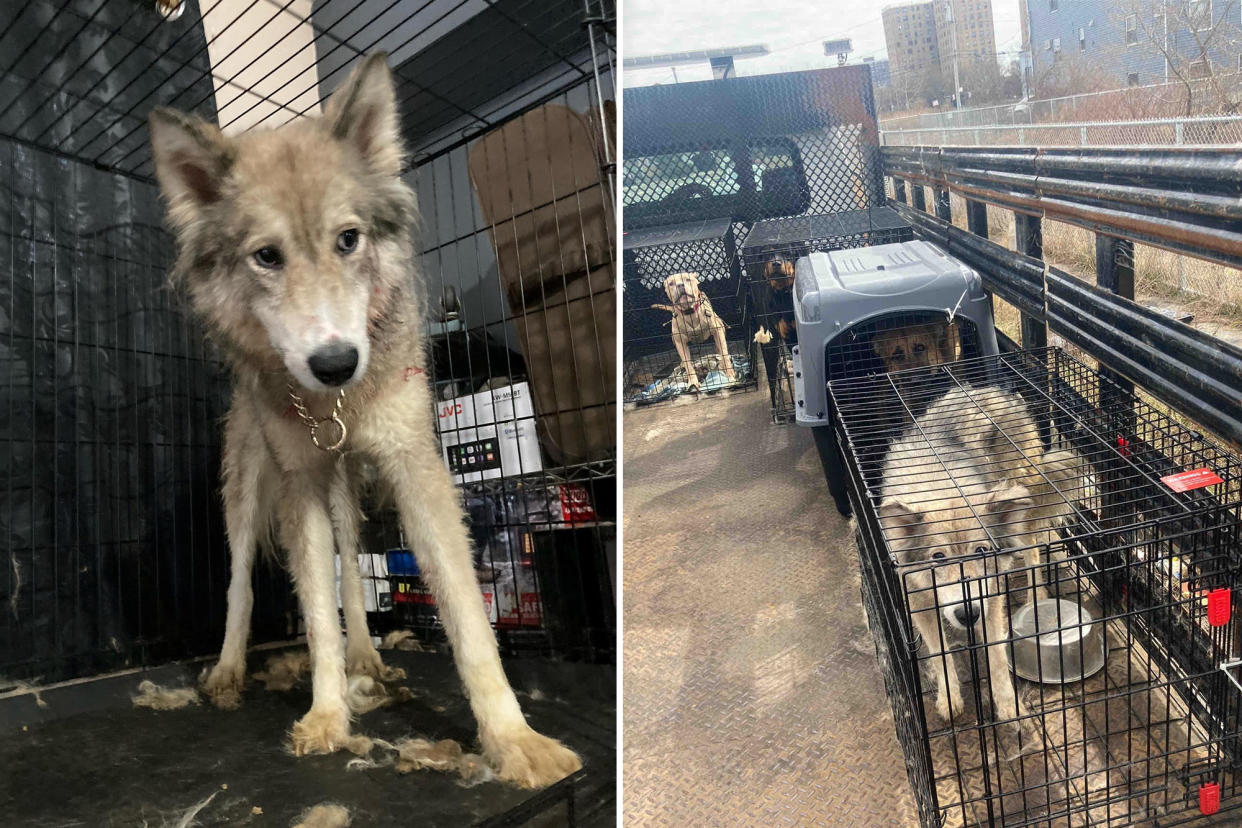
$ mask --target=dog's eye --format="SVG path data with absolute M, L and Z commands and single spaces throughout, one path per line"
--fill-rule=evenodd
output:
M 280 267 L 283 263 L 283 257 L 278 248 L 271 246 L 265 246 L 254 252 L 253 257 L 256 263 L 260 266 L 266 269 L 274 269 Z
M 914 351 L 916 354 L 920 354 L 926 351 L 926 346 L 922 344 L 916 344 L 914 347 Z
M 336 244 L 338 252 L 345 254 L 353 252 L 357 248 L 359 232 L 355 227 L 344 231 L 339 235 Z
M 975 548 L 975 554 L 981 555 L 986 554 L 990 551 L 989 547 L 985 546 L 979 546 Z
M 944 552 L 937 552 L 933 553 L 931 557 L 934 559 L 942 559 L 946 557 Z

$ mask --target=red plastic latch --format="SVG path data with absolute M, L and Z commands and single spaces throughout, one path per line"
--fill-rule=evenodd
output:
M 1227 588 L 1219 588 L 1210 591 L 1207 596 L 1207 613 L 1209 624 L 1214 627 L 1222 626 L 1230 620 L 1231 612 L 1231 591 Z
M 1219 784 L 1215 782 L 1201 784 L 1199 791 L 1199 808 L 1202 814 L 1207 815 L 1211 815 L 1219 812 L 1220 796 Z
M 1118 435 L 1116 439 L 1119 452 L 1122 457 L 1129 457 L 1130 455 L 1129 441 L 1125 437 Z

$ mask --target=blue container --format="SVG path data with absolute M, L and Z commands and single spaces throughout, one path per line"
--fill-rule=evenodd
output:
M 413 552 L 408 549 L 399 548 L 387 551 L 387 563 L 389 575 L 398 576 L 418 576 L 420 572 Z

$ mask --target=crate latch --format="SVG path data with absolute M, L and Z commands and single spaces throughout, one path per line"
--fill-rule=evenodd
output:
M 1211 815 L 1219 812 L 1220 798 L 1220 793 L 1219 784 L 1215 782 L 1210 782 L 1201 784 L 1198 794 L 1200 812 L 1205 815 Z
M 1209 624 L 1214 627 L 1224 626 L 1231 618 L 1231 592 L 1229 588 L 1219 588 L 1210 591 L 1207 596 L 1207 616 Z

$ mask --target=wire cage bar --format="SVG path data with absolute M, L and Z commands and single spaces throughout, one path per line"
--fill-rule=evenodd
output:
M 1056 348 L 965 360 L 938 366 L 934 382 L 925 370 L 835 380 L 829 384 L 856 512 L 864 599 L 923 825 L 1168 825 L 1239 807 L 1234 771 L 1239 760 L 1239 687 L 1223 668 L 1237 663 L 1238 621 L 1231 608 L 1238 583 L 1242 465 L 1236 456 Z M 902 411 L 900 424 L 873 416 L 877 408 Z
M 195 112 L 233 134 L 314 114 L 362 55 L 387 50 L 411 161 L 405 176 L 420 198 L 419 258 L 429 309 L 430 363 L 445 461 L 459 481 L 478 548 L 477 571 L 505 650 L 608 662 L 614 658 L 615 454 L 614 8 L 602 0 L 497 0 L 483 4 L 389 0 L 195 0 L 1 2 L 7 23 L 0 42 L 0 332 L 5 371 L 0 442 L 10 460 L 1 480 L 0 676 L 55 681 L 216 651 L 223 622 L 228 555 L 218 499 L 219 421 L 227 405 L 228 381 L 222 361 L 165 282 L 174 252 L 153 178 L 145 118 L 156 105 Z M 438 640 L 439 624 L 417 571 L 416 556 L 380 505 L 373 502 L 361 552 L 373 634 L 406 624 Z M 287 639 L 299 633 L 297 610 L 284 573 L 257 568 L 253 642 Z

